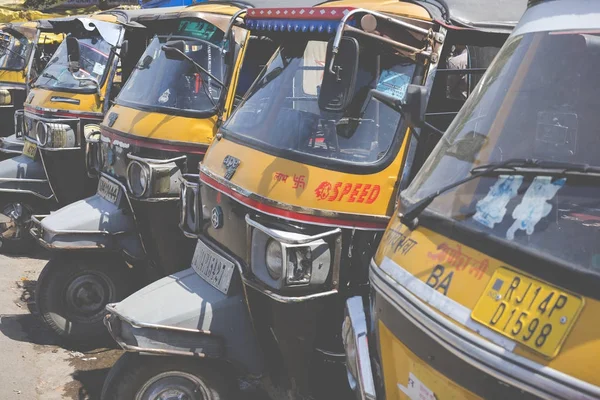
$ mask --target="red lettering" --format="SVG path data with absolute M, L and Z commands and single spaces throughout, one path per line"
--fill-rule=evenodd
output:
M 380 186 L 378 185 L 374 185 L 366 201 L 367 204 L 371 204 L 372 203 L 377 199 L 380 192 Z
M 353 185 L 350 183 L 346 183 L 343 188 L 340 196 L 337 201 L 341 201 L 345 195 L 347 195 L 351 190 Z
M 337 198 L 339 191 L 340 186 L 341 188 L 342 182 L 338 182 L 334 185 L 333 189 L 333 193 L 326 199 L 329 201 L 333 201 Z
M 363 185 L 359 183 L 355 185 L 353 190 L 352 191 L 348 200 L 348 202 L 355 202 L 357 196 L 359 192 L 359 190 L 362 186 Z
M 358 203 L 363 203 L 365 199 L 365 197 L 368 193 L 370 188 L 371 188 L 371 184 L 365 184 L 361 193 L 358 199 L 357 200 Z

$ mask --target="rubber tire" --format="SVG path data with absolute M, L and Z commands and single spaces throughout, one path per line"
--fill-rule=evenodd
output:
M 69 344 L 103 345 L 110 341 L 110 336 L 103 323 L 105 312 L 104 307 L 88 321 L 78 321 L 70 320 L 67 314 L 67 306 L 64 299 L 67 281 L 69 283 L 74 275 L 87 271 L 96 271 L 112 281 L 115 289 L 107 303 L 118 302 L 130 295 L 135 290 L 132 284 L 131 273 L 126 263 L 115 256 L 100 256 L 96 253 L 90 253 L 86 255 L 74 255 L 63 253 L 53 255 L 40 274 L 36 285 L 35 298 L 38 311 L 43 321 L 58 338 L 61 342 Z
M 217 366 L 197 358 L 186 357 L 142 355 L 138 353 L 126 352 L 114 364 L 106 378 L 102 389 L 101 400 L 134 400 L 139 389 L 151 378 L 166 371 L 180 371 L 194 375 L 203 381 L 211 396 L 208 400 L 226 400 L 235 399 L 238 391 L 236 379 L 227 379 L 225 371 Z

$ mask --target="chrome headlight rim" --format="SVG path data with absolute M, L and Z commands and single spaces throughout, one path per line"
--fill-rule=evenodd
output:
M 281 279 L 285 273 L 285 264 L 284 253 L 283 248 L 280 242 L 270 237 L 265 246 L 265 264 L 267 272 L 272 279 L 277 280 Z M 271 265 L 270 258 L 272 262 L 274 257 L 269 255 L 270 250 L 279 251 L 279 257 L 280 261 L 278 265 L 276 264 Z M 278 272 L 275 267 L 276 267 L 280 270 Z
M 42 121 L 37 121 L 35 125 L 35 133 L 36 139 L 41 146 L 46 146 L 48 142 L 49 135 L 48 134 L 48 127 L 46 123 Z
M 152 173 L 150 168 L 142 163 L 138 161 L 132 160 L 129 164 L 126 171 L 127 177 L 127 186 L 131 194 L 135 197 L 140 198 L 145 196 L 149 192 Z M 136 193 L 132 185 L 133 181 L 132 174 L 133 168 L 139 168 L 140 174 L 139 178 L 142 177 L 142 173 L 146 174 L 146 183 L 142 185 L 141 178 L 139 183 L 140 187 L 144 189 L 140 193 Z

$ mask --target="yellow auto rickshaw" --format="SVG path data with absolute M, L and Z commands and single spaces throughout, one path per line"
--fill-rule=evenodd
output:
M 0 118 L 3 122 L 0 131 L 1 136 L 0 159 L 4 159 L 22 153 L 23 141 L 14 136 L 9 139 L 3 138 L 14 133 L 14 112 L 21 109 L 31 82 L 36 79 L 62 40 L 62 35 L 55 35 L 49 32 L 44 32 L 43 27 L 46 21 L 31 21 L 33 22 L 10 23 L 0 24 Z
M 88 138 L 87 162 L 89 174 L 100 177 L 95 195 L 66 206 L 44 218 L 35 216 L 32 233 L 42 246 L 52 250 L 53 254 L 37 281 L 36 304 L 45 323 L 65 341 L 91 343 L 108 337 L 102 322 L 105 304 L 121 300 L 144 285 L 189 266 L 196 242 L 185 237 L 178 228 L 180 179 L 183 174 L 198 175 L 198 165 L 221 124 L 276 49 L 274 42 L 250 36 L 247 30 L 232 26 L 242 8 L 235 2 L 208 2 L 165 12 L 152 18 L 142 17 L 137 21 L 156 33 L 100 126 L 100 134 Z
M 243 19 L 253 34 L 276 39 L 280 47 L 230 118 L 221 126 L 200 167 L 200 182 L 184 182 L 181 224 L 187 235 L 197 239 L 191 267 L 155 282 L 118 303 L 107 305 L 106 324 L 113 337 L 127 353 L 116 363 L 105 382 L 103 399 L 147 398 L 156 392 L 191 398 L 232 398 L 240 379 L 266 392 L 263 398 L 347 398 L 348 393 L 340 328 L 345 298 L 367 289 L 367 266 L 392 213 L 396 192 L 411 179 L 411 167 L 423 159 L 470 92 L 470 84 L 478 79 L 508 35 L 505 31 L 482 31 L 480 36 L 458 28 L 439 16 L 444 14 L 443 2 L 421 6 L 411 2 L 365 1 L 332 1 L 314 7 L 250 8 Z M 463 55 L 466 61 L 459 68 L 445 68 L 449 61 Z M 422 118 L 427 106 L 427 122 Z
M 349 300 L 344 331 L 350 374 L 362 398 L 411 399 L 600 399 L 600 380 L 597 356 L 600 344 L 600 268 L 598 252 L 598 190 L 600 137 L 597 132 L 600 80 L 596 66 L 600 56 L 600 4 L 582 0 L 560 1 L 532 1 L 503 48 L 409 188 L 401 194 L 399 205 L 370 267 L 371 296 L 365 311 L 359 298 Z M 487 9 L 495 19 L 509 10 L 504 3 Z

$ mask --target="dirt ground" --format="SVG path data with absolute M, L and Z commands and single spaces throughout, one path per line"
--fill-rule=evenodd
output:
M 122 352 L 116 348 L 73 348 L 67 349 L 60 347 L 36 315 L 34 292 L 37 277 L 47 261 L 48 253 L 38 250 L 32 258 L 0 256 L 0 399 L 5 400 L 55 399 L 98 400 L 105 375 Z

